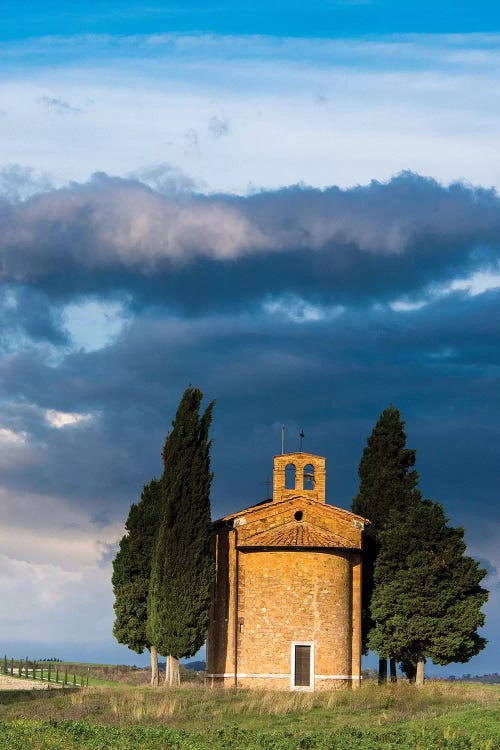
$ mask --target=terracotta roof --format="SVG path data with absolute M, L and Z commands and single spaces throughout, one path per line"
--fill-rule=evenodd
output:
M 337 534 L 307 523 L 296 523 L 292 522 L 258 533 L 243 541 L 241 546 L 255 546 L 274 547 L 278 546 L 289 547 L 313 547 L 358 548 L 355 543 Z

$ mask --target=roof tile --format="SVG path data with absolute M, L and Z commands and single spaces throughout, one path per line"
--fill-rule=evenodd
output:
M 345 548 L 357 548 L 357 544 L 339 535 L 324 529 L 319 528 L 311 524 L 298 522 L 282 525 L 256 534 L 243 541 L 241 546 L 276 547 L 322 547 Z

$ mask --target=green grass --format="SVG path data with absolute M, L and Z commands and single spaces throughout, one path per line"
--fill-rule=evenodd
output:
M 118 680 L 107 680 L 92 676 L 89 676 L 88 683 L 89 687 L 111 687 L 109 688 L 116 687 L 120 684 Z M 125 689 L 134 687 L 123 683 L 120 687 Z
M 91 686 L 98 687 L 115 687 L 126 684 L 123 679 L 125 675 L 134 674 L 145 682 L 147 678 L 142 671 L 129 666 L 118 667 L 114 665 L 96 664 L 72 662 L 50 662 L 51 668 L 51 682 L 55 684 L 57 673 L 59 677 L 59 684 L 62 685 L 67 670 L 67 687 L 73 686 L 73 675 L 76 675 L 76 684 L 80 688 L 83 679 L 83 684 Z M 15 671 L 12 676 L 10 673 L 10 661 L 7 675 L 18 679 L 33 679 L 40 680 L 43 666 L 43 682 L 48 682 L 48 670 L 49 662 L 36 663 L 35 675 L 33 671 L 33 665 L 31 661 L 28 671 L 28 677 L 26 678 L 24 663 L 21 664 L 22 668 L 21 675 Z M 19 667 L 19 662 L 15 662 L 15 670 Z
M 55 681 L 56 672 L 59 672 L 59 684 L 64 678 L 65 671 L 68 671 L 68 685 L 73 685 L 73 675 L 76 674 L 77 684 L 80 688 L 82 677 L 84 682 L 93 687 L 142 686 L 147 686 L 149 682 L 149 674 L 146 670 L 128 665 L 116 665 L 79 662 L 51 662 L 51 680 Z M 203 684 L 203 677 L 181 665 L 180 669 L 183 682 L 188 683 Z M 44 683 L 47 679 L 49 662 L 36 662 L 36 679 L 40 678 L 42 665 L 44 672 Z M 20 676 L 15 672 L 13 676 L 25 679 L 25 663 L 21 662 L 22 672 Z M 30 662 L 28 679 L 33 679 L 33 662 Z M 14 661 L 15 669 L 19 667 L 20 661 Z M 8 674 L 10 675 L 10 662 Z
M 186 687 L 176 690 L 129 687 L 93 688 L 64 692 L 56 690 L 35 694 L 22 691 L 0 693 L 0 750 L 28 748 L 107 750 L 294 750 L 446 750 L 500 750 L 500 686 L 431 682 L 421 689 L 405 684 L 381 688 L 367 684 L 357 691 L 339 691 L 324 693 L 278 693 L 259 691 L 213 691 Z
M 272 729 L 268 731 L 245 730 L 235 726 L 202 732 L 135 726 L 126 728 L 97 726 L 84 722 L 41 722 L 22 720 L 7 724 L 0 723 L 0 749 L 23 750 L 28 747 L 32 750 L 67 750 L 71 748 L 84 748 L 88 750 L 210 750 L 476 750 L 496 750 L 495 740 L 480 736 L 470 737 L 425 729 L 420 731 L 401 727 L 396 728 L 372 729 L 341 728 L 329 734 L 318 730 L 306 732 Z

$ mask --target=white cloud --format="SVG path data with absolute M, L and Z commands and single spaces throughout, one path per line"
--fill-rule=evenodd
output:
M 500 288 L 500 272 L 496 271 L 477 271 L 468 277 L 455 280 L 451 282 L 447 288 L 450 292 L 460 290 L 466 291 L 469 296 L 476 296 L 487 291 L 498 289 Z
M 4 427 L 0 429 L 0 468 L 4 473 L 18 472 L 21 474 L 25 471 L 29 472 L 35 467 L 40 467 L 44 460 L 45 446 L 42 442 L 35 440 L 31 432 L 19 427 Z M 0 519 L 7 506 L 1 506 L 2 494 L 1 485 L 0 487 Z
M 478 183 L 500 185 L 500 173 L 497 166 L 499 101 L 490 94 L 496 87 L 500 62 L 500 37 L 492 35 L 386 37 L 378 40 L 283 39 L 206 35 L 186 36 L 170 34 L 151 37 L 93 38 L 38 40 L 32 43 L 2 45 L 4 69 L 0 85 L 0 95 L 7 114 L 0 121 L 0 136 L 12 160 L 55 174 L 60 184 L 71 179 L 84 180 L 96 169 L 123 175 L 144 165 L 167 161 L 186 171 L 213 191 L 246 191 L 249 184 L 272 187 L 304 181 L 321 187 L 333 183 L 346 186 L 374 178 L 384 179 L 406 167 L 448 181 L 464 177 Z M 38 103 L 43 100 L 69 103 L 94 102 L 77 117 L 55 117 Z M 232 123 L 225 137 L 216 137 L 206 123 Z M 186 134 L 196 133 L 196 146 L 186 147 Z M 37 63 L 36 80 L 29 63 L 35 51 Z M 24 67 L 9 68 L 8 61 L 22 59 Z M 58 55 L 65 65 L 53 65 Z
M 494 269 L 473 271 L 469 276 L 456 279 L 444 285 L 437 286 L 434 284 L 424 290 L 423 296 L 414 299 L 406 298 L 395 300 L 389 303 L 390 309 L 395 312 L 408 312 L 417 311 L 437 300 L 444 298 L 457 291 L 465 292 L 467 296 L 474 297 L 486 292 L 500 289 L 500 272 Z
M 76 571 L 69 571 L 60 566 L 49 563 L 31 563 L 0 553 L 0 599 L 4 604 L 0 611 L 0 629 L 5 642 L 23 640 L 58 643 L 70 640 L 86 642 L 109 640 L 112 626 L 112 602 L 110 584 L 110 566 L 103 569 L 95 565 L 89 564 Z
M 0 488 L 0 553 L 19 560 L 35 564 L 50 564 L 68 571 L 76 571 L 87 565 L 98 566 L 109 547 L 117 543 L 123 533 L 123 524 L 116 522 L 104 524 L 93 522 L 87 510 L 70 504 L 63 498 Z M 106 508 L 106 502 L 103 497 L 102 508 Z M 23 543 L 19 544 L 21 538 Z
M 93 417 L 89 414 L 82 414 L 74 412 L 65 412 L 54 410 L 46 410 L 46 419 L 50 426 L 59 429 L 70 425 L 77 424 L 83 421 L 87 421 Z
M 316 305 L 294 295 L 287 295 L 270 299 L 263 304 L 263 309 L 267 314 L 277 316 L 283 319 L 292 321 L 296 323 L 305 323 L 318 322 L 335 318 L 339 316 L 344 312 L 345 308 L 341 306 L 326 306 Z
M 0 610 L 0 631 L 7 642 L 20 642 L 24 640 L 57 643 L 71 641 L 92 642 L 111 641 L 112 611 L 111 572 L 110 554 L 124 532 L 122 524 L 114 523 L 105 526 L 94 524 L 82 509 L 78 510 L 53 497 L 32 494 L 14 493 L 0 488 L 0 599 L 5 605 Z
M 25 444 L 27 439 L 27 433 L 23 432 L 17 432 L 8 428 L 0 428 L 0 445 L 9 445 L 20 446 Z
M 410 312 L 419 310 L 427 304 L 429 300 L 423 300 L 413 301 L 402 299 L 390 303 L 389 306 L 394 312 Z

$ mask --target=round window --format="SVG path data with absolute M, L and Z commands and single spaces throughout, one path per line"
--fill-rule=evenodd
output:
M 299 510 L 295 512 L 294 517 L 296 521 L 301 521 L 303 517 L 303 512 Z

